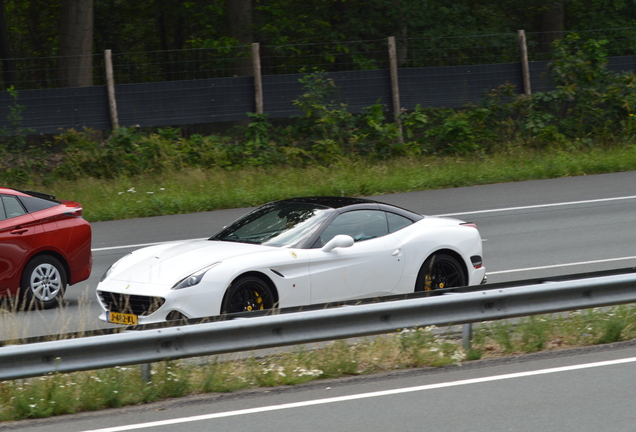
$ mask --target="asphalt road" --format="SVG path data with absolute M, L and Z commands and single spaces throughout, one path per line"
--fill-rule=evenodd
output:
M 1 424 L 0 428 L 25 432 L 113 432 L 120 431 L 171 432 L 176 430 L 186 432 L 297 432 L 345 431 L 350 432 L 455 432 L 528 432 L 547 431 L 570 432 L 622 432 L 634 430 L 636 412 L 633 408 L 636 394 L 632 379 L 636 373 L 636 342 L 630 342 L 611 347 L 597 347 L 467 363 L 463 366 L 438 369 L 429 368 L 365 377 L 319 381 L 293 387 L 244 391 L 225 395 L 203 395 L 133 407 L 47 419 Z
M 633 431 L 636 417 L 633 407 L 636 394 L 632 380 L 636 374 L 636 341 L 621 344 L 468 363 L 460 367 L 406 371 L 376 376 L 317 382 L 290 388 L 263 389 L 224 395 L 205 395 L 137 407 L 49 419 L 1 424 L 0 428 L 27 432 L 140 431 L 302 431 L 468 431 L 479 432 L 520 431 Z M 636 172 L 387 195 L 375 198 L 426 214 L 454 216 L 477 223 L 484 239 L 485 261 L 491 282 L 636 266 Z M 132 249 L 146 243 L 206 237 L 249 209 L 246 209 L 93 224 L 95 268 L 91 280 L 68 290 L 69 309 L 12 315 L 14 330 L 40 334 L 55 333 L 56 319 L 72 329 L 80 325 L 93 329 L 102 325 L 96 320 L 97 308 L 94 291 L 98 279 L 110 264 Z M 5 315 L 1 331 L 9 332 Z M 83 297 L 88 306 L 77 309 Z
M 484 241 L 484 258 L 490 283 L 636 266 L 636 172 L 621 173 L 480 186 L 385 195 L 373 198 L 429 215 L 447 215 L 477 223 Z M 111 264 L 132 250 L 151 243 L 208 237 L 250 209 L 234 209 L 211 212 L 92 223 L 94 264 L 91 279 L 69 288 L 65 297 L 68 307 L 52 310 L 0 315 L 0 339 L 46 335 L 109 327 L 97 319 L 99 312 L 95 292 L 98 280 Z

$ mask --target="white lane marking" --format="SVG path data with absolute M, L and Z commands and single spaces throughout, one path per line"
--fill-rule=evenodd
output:
M 568 202 L 536 205 L 504 208 L 500 209 L 494 209 L 475 211 L 452 213 L 437 215 L 436 216 L 444 217 L 455 216 L 479 214 L 489 213 L 504 212 L 510 211 L 531 209 L 544 208 L 573 205 L 595 203 L 609 202 L 614 201 L 636 199 L 636 196 L 626 196 L 624 197 L 619 197 L 602 199 L 588 200 Z
M 590 261 L 571 263 L 560 264 L 526 268 L 516 269 L 497 271 L 487 271 L 488 275 L 502 274 L 519 272 L 528 271 L 540 270 L 573 266 L 586 265 L 602 263 L 621 261 L 626 260 L 636 260 L 636 256 L 632 256 L 630 257 L 626 257 L 606 259 Z
M 404 388 L 343 396 L 261 407 L 223 412 L 151 422 L 114 427 L 92 430 L 82 432 L 119 432 L 199 421 L 258 413 L 297 408 L 369 398 L 386 396 L 444 388 L 527 377 L 600 367 L 617 365 L 636 362 L 636 357 L 598 362 L 528 371 L 455 381 Z

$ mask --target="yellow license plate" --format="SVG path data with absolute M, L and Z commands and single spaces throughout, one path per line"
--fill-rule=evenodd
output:
M 113 312 L 109 312 L 108 321 L 112 323 L 128 325 L 138 325 L 138 316 L 133 314 L 129 314 Z

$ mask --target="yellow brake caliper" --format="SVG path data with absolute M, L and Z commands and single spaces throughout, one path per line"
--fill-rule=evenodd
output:
M 427 291 L 431 291 L 432 289 L 432 279 L 430 275 L 431 274 L 426 274 L 425 279 L 424 290 Z
M 258 309 L 261 310 L 265 309 L 264 308 L 263 299 L 258 292 L 254 292 L 254 293 L 256 297 L 256 304 L 258 305 Z
M 429 291 L 433 290 L 432 283 L 433 283 L 432 278 L 428 273 L 425 278 L 425 284 L 424 289 L 425 291 Z M 446 286 L 445 285 L 443 282 L 440 282 L 438 286 L 435 288 L 442 289 Z

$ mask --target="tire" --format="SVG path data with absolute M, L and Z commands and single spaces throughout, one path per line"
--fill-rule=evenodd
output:
M 221 313 L 231 313 L 246 312 L 270 309 L 274 307 L 274 298 L 271 290 L 267 283 L 258 277 L 251 276 L 239 277 L 234 281 L 228 290 L 223 303 Z
M 53 256 L 45 255 L 40 255 L 30 260 L 24 268 L 21 279 L 21 298 L 27 308 L 49 309 L 55 307 L 60 304 L 66 289 L 67 279 L 66 271 L 60 261 Z
M 439 289 L 454 287 L 458 287 L 467 285 L 467 277 L 461 265 L 456 258 L 448 254 L 442 253 L 438 253 L 432 255 L 425 261 L 420 270 L 416 281 L 415 292 L 428 291 Z

